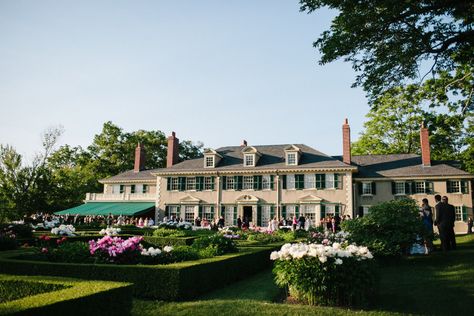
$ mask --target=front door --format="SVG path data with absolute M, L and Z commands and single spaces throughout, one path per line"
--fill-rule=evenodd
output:
M 253 212 L 252 214 L 253 209 L 252 206 L 243 206 L 243 216 L 242 221 L 245 222 L 252 222 L 252 218 Z

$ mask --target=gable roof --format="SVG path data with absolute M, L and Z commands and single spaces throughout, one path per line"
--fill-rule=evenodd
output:
M 215 150 L 223 157 L 215 168 L 204 168 L 204 162 L 203 158 L 192 159 L 181 162 L 168 168 L 156 169 L 153 174 L 188 172 L 237 171 L 255 171 L 272 170 L 276 169 L 283 170 L 313 169 L 324 168 L 343 168 L 356 170 L 356 168 L 303 144 L 295 144 L 301 151 L 301 157 L 297 166 L 290 166 L 286 165 L 285 156 L 285 149 L 292 144 L 284 144 L 280 145 L 268 145 L 250 146 L 247 148 L 254 148 L 261 156 L 255 167 L 243 167 L 243 155 L 241 146 L 236 146 L 222 147 Z
M 133 170 L 129 170 L 113 176 L 111 177 L 99 180 L 100 183 L 104 183 L 133 182 L 139 181 L 144 182 L 151 182 L 156 181 L 156 176 L 151 173 L 159 169 L 152 169 L 150 170 L 144 170 L 137 172 Z
M 414 154 L 387 154 L 383 155 L 368 155 L 352 156 L 352 164 L 358 167 L 358 172 L 353 178 L 369 178 L 416 177 L 454 176 L 465 177 L 474 177 L 473 175 L 453 166 L 445 161 L 432 161 L 431 166 L 427 167 L 423 166 L 421 156 Z M 337 156 L 338 160 L 343 158 L 341 156 Z

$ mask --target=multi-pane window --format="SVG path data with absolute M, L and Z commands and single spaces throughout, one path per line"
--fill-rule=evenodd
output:
M 169 206 L 168 209 L 169 209 L 169 213 L 168 215 L 170 220 L 174 217 L 175 219 L 180 217 L 179 211 L 179 207 L 177 206 Z
M 304 188 L 306 189 L 310 189 L 315 188 L 316 182 L 316 175 L 314 174 L 306 174 L 304 178 Z
M 185 206 L 185 221 L 188 222 L 193 222 L 195 217 L 195 206 Z
M 226 184 L 227 190 L 234 190 L 235 188 L 235 181 L 234 177 L 227 177 L 226 180 Z
M 423 193 L 427 192 L 425 190 L 425 182 L 415 182 L 415 193 L 420 194 L 418 193 Z
M 206 156 L 205 159 L 205 167 L 214 167 L 214 157 L 212 156 Z
M 292 219 L 295 214 L 296 208 L 296 206 L 294 205 L 287 205 L 286 208 L 286 213 L 288 218 Z
M 254 188 L 254 177 L 252 176 L 243 176 L 243 189 L 246 190 L 253 190 Z
M 297 154 L 295 153 L 287 153 L 287 164 L 290 165 L 297 165 Z
M 119 193 L 121 194 L 125 192 L 125 186 L 124 185 L 120 185 L 119 189 Z
M 203 206 L 203 219 L 212 220 L 213 218 L 212 210 L 212 206 Z
M 287 175 L 286 179 L 287 183 L 286 187 L 288 188 L 286 189 L 295 189 L 295 176 L 294 174 L 291 174 Z
M 272 218 L 271 217 L 271 206 L 269 205 L 262 205 L 261 209 L 262 213 L 261 224 L 263 226 L 268 226 L 269 222 Z
M 301 208 L 301 212 L 306 218 L 311 220 L 313 224 L 316 222 L 316 205 L 302 205 Z
M 263 175 L 262 178 L 262 188 L 263 190 L 270 189 L 271 189 L 271 176 L 269 175 Z
M 395 185 L 395 194 L 398 195 L 402 195 L 406 194 L 405 191 L 405 182 L 396 182 Z
M 325 188 L 335 188 L 335 179 L 334 174 L 326 174 L 325 179 Z
M 186 190 L 196 190 L 196 178 L 194 177 L 190 177 L 186 178 Z
M 178 178 L 174 177 L 176 178 L 171 178 L 171 190 L 178 190 L 179 188 L 179 183 Z
M 212 190 L 212 178 L 210 177 L 205 177 L 204 180 L 204 190 Z
M 455 210 L 455 221 L 462 221 L 463 219 L 463 210 L 462 206 L 454 206 Z
M 372 183 L 370 182 L 363 182 L 362 185 L 362 194 L 365 195 L 371 195 L 373 194 L 372 187 Z
M 135 185 L 131 185 L 130 188 L 130 193 L 132 194 L 136 193 L 136 186 Z
M 120 193 L 120 185 L 113 185 L 112 188 L 112 194 L 116 194 Z
M 252 154 L 246 154 L 244 157 L 244 166 L 254 166 L 254 155 Z
M 227 226 L 234 225 L 234 206 L 226 206 L 225 209 L 224 219 L 226 227 Z
M 149 193 L 149 185 L 145 184 L 143 184 L 142 189 L 142 193 Z
M 370 206 L 362 206 L 362 215 L 364 216 L 368 214 L 370 209 Z
M 325 210 L 326 216 L 335 216 L 335 205 L 325 205 Z

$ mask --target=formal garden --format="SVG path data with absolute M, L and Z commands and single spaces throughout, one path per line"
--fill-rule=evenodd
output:
M 425 230 L 413 200 L 397 200 L 374 206 L 368 216 L 342 222 L 342 230 L 335 233 L 316 228 L 295 231 L 284 229 L 269 232 L 264 229 L 242 230 L 234 226 L 218 230 L 198 229 L 187 223 L 163 223 L 156 227 L 139 228 L 134 226 L 104 227 L 97 225 L 57 225 L 46 227 L 17 224 L 6 224 L 1 227 L 0 242 L 0 314 L 34 314 L 59 313 L 65 306 L 75 314 L 94 311 L 103 314 L 119 314 L 202 315 L 217 313 L 226 315 L 255 314 L 297 315 L 302 314 L 346 314 L 355 312 L 381 315 L 394 313 L 445 314 L 449 311 L 467 313 L 473 309 L 468 299 L 474 292 L 473 274 L 474 240 L 470 235 L 458 237 L 459 249 L 449 253 L 434 252 L 428 255 L 412 255 L 414 248 L 422 247 L 425 241 L 430 242 L 437 237 Z

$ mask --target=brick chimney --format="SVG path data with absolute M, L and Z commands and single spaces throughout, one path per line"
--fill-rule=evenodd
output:
M 242 142 L 241 147 L 247 147 L 247 141 L 244 139 Z
M 348 119 L 346 117 L 344 124 L 342 125 L 343 141 L 343 162 L 347 164 L 351 164 L 351 142 L 350 131 L 350 127 L 348 123 Z
M 145 151 L 143 147 L 142 147 L 140 143 L 138 143 L 136 148 L 135 151 L 135 157 L 134 168 L 134 172 L 138 172 L 145 169 Z
M 179 140 L 176 136 L 175 132 L 172 132 L 171 136 L 168 137 L 167 162 L 167 167 L 170 167 L 174 165 L 178 162 L 179 154 Z
M 421 126 L 420 133 L 420 141 L 421 149 L 422 165 L 426 167 L 430 167 L 431 165 L 430 150 L 429 136 L 429 132 L 427 128 L 425 127 L 423 121 Z

